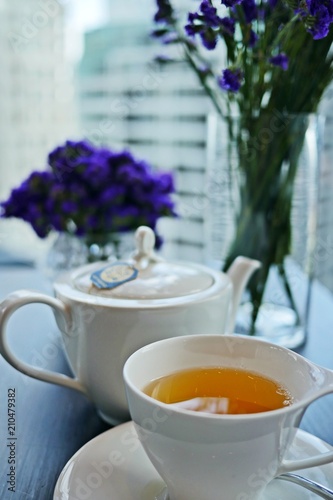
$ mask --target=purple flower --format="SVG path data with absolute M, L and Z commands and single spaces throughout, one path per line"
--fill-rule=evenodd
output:
M 64 186 L 57 181 L 53 183 L 54 184 L 50 187 L 49 194 L 48 198 L 55 201 L 55 202 L 63 199 Z
M 175 192 L 175 188 L 173 175 L 168 172 L 163 173 L 157 174 L 157 184 L 159 192 L 164 193 L 162 194 L 167 194 Z
M 202 12 L 203 16 L 203 21 L 206 26 L 214 27 L 218 27 L 220 23 L 220 19 L 218 15 L 217 16 L 217 11 L 215 7 L 214 8 L 208 0 L 203 0 L 200 5 L 200 11 Z
M 145 172 L 135 164 L 125 164 L 117 169 L 117 181 L 126 184 L 130 185 L 134 183 L 141 183 L 145 181 L 147 177 L 147 173 Z
M 328 35 L 329 31 L 329 25 L 330 24 L 317 22 L 318 23 L 314 24 L 311 28 L 308 28 L 309 34 L 310 32 L 314 40 L 318 40 L 324 38 Z
M 158 9 L 154 17 L 155 22 L 168 22 L 173 19 L 172 18 L 173 14 L 173 9 L 169 1 L 170 0 L 156 0 L 157 5 Z
M 193 24 L 186 24 L 184 28 L 187 35 L 192 37 L 196 35 L 201 29 L 199 26 L 199 28 Z
M 195 13 L 189 12 L 188 15 L 188 23 L 191 24 L 195 24 L 195 21 L 200 21 L 202 19 L 201 15 L 198 14 L 200 13 L 194 12 Z
M 94 152 L 94 147 L 86 141 L 75 142 L 71 141 L 67 141 L 64 146 L 58 147 L 51 152 L 48 156 L 48 163 L 51 167 L 55 175 L 60 179 L 66 180 L 71 177 L 77 166 L 91 156 Z
M 38 237 L 43 238 L 45 238 L 48 234 L 49 232 L 47 227 L 44 227 L 43 222 L 44 221 L 37 222 L 39 221 L 29 221 L 33 228 Z
M 75 166 L 77 158 L 83 155 L 88 156 L 93 153 L 93 149 L 88 143 L 84 141 L 77 143 L 71 141 L 67 141 L 65 145 L 55 148 L 48 156 L 48 164 L 52 167 L 62 166 L 65 162 L 71 166 Z
M 296 10 L 304 21 L 308 32 L 312 34 L 313 39 L 317 40 L 326 37 L 329 32 L 331 25 L 333 21 L 333 4 L 332 0 L 306 0 L 306 2 L 302 3 L 300 7 Z
M 217 33 L 213 30 L 209 28 L 199 33 L 203 44 L 206 49 L 211 50 L 215 49 L 215 48 L 217 44 Z
M 126 187 L 122 185 L 118 184 L 114 184 L 110 186 L 108 184 L 102 193 L 101 192 L 100 199 L 101 204 L 105 204 L 122 203 L 126 191 Z
M 285 71 L 288 69 L 289 61 L 289 60 L 288 56 L 284 53 L 281 53 L 277 55 L 270 58 L 269 61 L 269 62 L 275 66 L 279 66 L 280 67 Z
M 74 214 L 77 212 L 78 208 L 77 204 L 71 200 L 66 200 L 62 202 L 61 207 L 63 213 L 66 214 Z
M 90 161 L 82 169 L 82 177 L 91 187 L 98 188 L 108 182 L 110 175 L 109 164 L 108 166 L 107 159 L 100 155 L 96 154 L 91 156 Z
M 170 196 L 174 189 L 172 173 L 155 172 L 150 164 L 143 160 L 137 159 L 128 151 L 116 152 L 106 148 L 95 147 L 85 141 L 77 142 L 68 141 L 62 146 L 58 147 L 48 155 L 51 171 L 34 172 L 17 188 L 13 189 L 9 199 L 0 204 L 2 210 L 1 217 L 16 217 L 29 222 L 39 237 L 45 237 L 51 230 L 68 231 L 69 227 L 75 227 L 75 234 L 83 236 L 93 232 L 108 233 L 133 230 L 146 221 L 154 228 L 157 220 L 162 216 L 175 216 L 174 203 Z
M 309 33 L 311 33 L 312 37 L 316 40 L 321 39 L 326 37 L 329 32 L 330 26 L 332 22 L 332 19 L 328 11 L 325 6 L 321 6 L 316 12 L 315 16 L 315 20 L 312 26 L 308 28 Z
M 124 206 L 118 207 L 117 212 L 116 210 L 117 217 L 120 217 L 124 219 L 127 218 L 127 219 L 132 218 L 138 217 L 139 213 L 139 210 L 137 206 L 133 205 L 126 205 L 128 206 Z
M 69 193 L 70 191 L 72 198 L 76 200 L 75 201 L 79 203 L 83 200 L 86 200 L 89 192 L 90 192 L 90 188 L 89 183 L 82 182 L 82 179 L 73 180 L 69 187 Z M 62 187 L 60 184 L 60 189 L 62 189 Z
M 243 0 L 242 5 L 243 10 L 244 12 L 246 23 L 250 24 L 251 22 L 257 18 L 258 14 L 257 8 L 255 0 Z
M 203 0 L 200 5 L 199 12 L 189 13 L 188 18 L 188 23 L 185 27 L 185 31 L 187 35 L 192 37 L 198 34 L 200 36 L 202 43 L 207 50 L 212 50 L 216 47 L 220 27 L 226 34 L 233 35 L 235 27 L 233 21 L 229 18 L 220 18 L 217 14 L 217 9 L 207 0 Z
M 223 70 L 222 74 L 223 75 L 219 78 L 218 83 L 222 90 L 233 92 L 235 93 L 238 92 L 241 86 L 243 78 L 243 73 L 239 68 L 235 68 L 233 69 L 227 69 Z
M 135 162 L 135 160 L 131 153 L 126 150 L 119 153 L 115 152 L 112 153 L 107 161 L 110 167 L 113 172 L 117 172 L 118 168 L 125 164 L 130 164 Z
M 330 23 L 333 22 L 333 4 L 332 0 L 306 0 L 307 7 L 310 14 L 311 15 L 315 17 L 318 16 L 319 18 L 321 17 Z
M 220 20 L 220 24 L 224 32 L 231 36 L 233 36 L 235 32 L 235 21 L 233 18 L 227 17 L 225 17 Z
M 155 199 L 154 200 L 155 209 L 157 212 L 161 212 L 166 214 L 173 210 L 173 203 L 169 196 L 165 195 L 164 196 L 156 195 Z

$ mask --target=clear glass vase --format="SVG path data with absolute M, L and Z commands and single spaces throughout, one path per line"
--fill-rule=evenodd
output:
M 258 336 L 289 348 L 297 348 L 306 341 L 308 316 L 311 300 L 311 286 L 315 267 L 314 253 L 316 245 L 320 156 L 323 127 L 323 119 L 315 114 L 286 115 L 276 114 L 262 115 L 251 123 L 244 123 L 238 118 L 222 124 L 216 117 L 211 119 L 210 137 L 214 138 L 209 149 L 209 169 L 207 191 L 210 202 L 209 213 L 211 236 L 210 254 L 217 259 L 219 251 L 222 268 L 227 268 L 237 255 L 243 255 L 260 260 L 262 267 L 251 280 L 238 313 L 236 331 Z M 219 190 L 216 183 L 216 178 L 220 179 Z M 224 141 L 218 141 L 216 137 L 223 137 Z
M 44 275 L 53 280 L 61 273 L 89 263 L 100 261 L 113 261 L 128 256 L 134 248 L 134 236 L 132 232 L 113 234 L 93 234 L 84 237 L 80 237 L 67 233 L 58 233 L 54 235 L 45 259 L 42 265 Z

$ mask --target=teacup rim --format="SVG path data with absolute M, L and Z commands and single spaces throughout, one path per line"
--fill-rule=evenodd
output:
M 236 333 L 238 334 L 203 334 L 189 335 L 182 337 L 173 337 L 153 342 L 140 348 L 129 356 L 124 365 L 123 370 L 123 377 L 125 384 L 141 398 L 146 401 L 151 405 L 156 407 L 157 403 L 166 413 L 181 416 L 213 421 L 231 421 L 242 420 L 246 421 L 253 420 L 274 418 L 279 415 L 291 413 L 303 409 L 305 410 L 313 401 L 325 395 L 333 392 L 333 370 L 321 366 L 286 347 L 278 345 L 263 339 Z M 306 363 L 310 367 L 316 368 L 327 374 L 331 374 L 332 378 L 332 383 L 325 387 L 304 398 L 284 407 L 273 410 L 248 414 L 213 414 L 201 412 L 197 412 L 179 407 L 175 407 L 157 400 L 146 394 L 131 381 L 127 373 L 131 361 L 143 351 L 151 349 L 157 344 L 178 342 L 178 341 L 194 339 L 199 337 L 212 338 L 216 338 L 220 337 L 227 340 L 230 339 L 235 340 L 235 335 L 237 339 L 245 339 L 246 341 L 259 343 L 276 348 L 283 352 L 289 353 Z

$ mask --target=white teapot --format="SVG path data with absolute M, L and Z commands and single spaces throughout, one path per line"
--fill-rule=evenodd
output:
M 233 332 L 235 317 L 240 298 L 250 276 L 260 266 L 260 262 L 239 256 L 226 274 L 195 263 L 167 262 L 154 253 L 155 236 L 150 228 L 142 226 L 135 232 L 137 250 L 128 261 L 102 262 L 87 265 L 61 275 L 54 283 L 55 298 L 30 290 L 20 290 L 9 295 L 0 305 L 0 352 L 7 361 L 20 371 L 34 378 L 72 388 L 82 392 L 94 403 L 101 417 L 113 425 L 129 419 L 128 409 L 122 375 L 123 366 L 128 357 L 140 347 L 164 338 L 193 334 L 221 334 Z M 5 327 L 8 319 L 15 310 L 28 303 L 43 303 L 52 307 L 61 333 L 67 358 L 74 374 L 74 378 L 36 368 L 20 360 L 12 353 L 6 340 Z

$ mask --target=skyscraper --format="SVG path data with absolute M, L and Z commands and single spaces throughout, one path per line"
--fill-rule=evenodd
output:
M 27 0 L 23 2 L 19 0 L 0 0 L 0 117 L 0 200 L 8 195 L 10 189 L 16 185 L 33 170 L 44 168 L 47 152 L 70 133 L 76 131 L 73 104 L 73 82 L 71 82 L 71 74 L 64 57 L 64 7 L 56 0 Z
M 71 71 L 66 62 L 64 48 L 64 7 L 56 0 L 0 0 L 0 181 L 0 201 L 6 200 L 12 188 L 16 187 L 34 170 L 44 170 L 48 152 L 61 142 L 77 133 L 74 105 L 74 84 Z M 35 257 L 39 248 L 43 248 L 44 242 L 39 240 L 29 225 L 15 219 L 1 219 L 0 224 L 0 247 L 4 247 L 11 252 Z
M 122 11 L 110 1 L 110 22 L 99 29 L 86 33 L 84 54 L 80 65 L 78 77 L 81 122 L 84 135 L 94 141 L 118 148 L 126 146 L 142 158 L 146 159 L 159 169 L 173 170 L 176 178 L 178 209 L 182 217 L 175 220 L 164 220 L 159 226 L 166 237 L 165 254 L 200 261 L 204 260 L 205 246 L 205 196 L 207 117 L 209 102 L 199 87 L 195 77 L 183 63 L 159 66 L 153 58 L 163 50 L 150 36 L 153 26 L 152 20 L 155 4 L 150 2 L 150 11 L 140 4 L 131 10 L 132 1 L 128 1 Z

